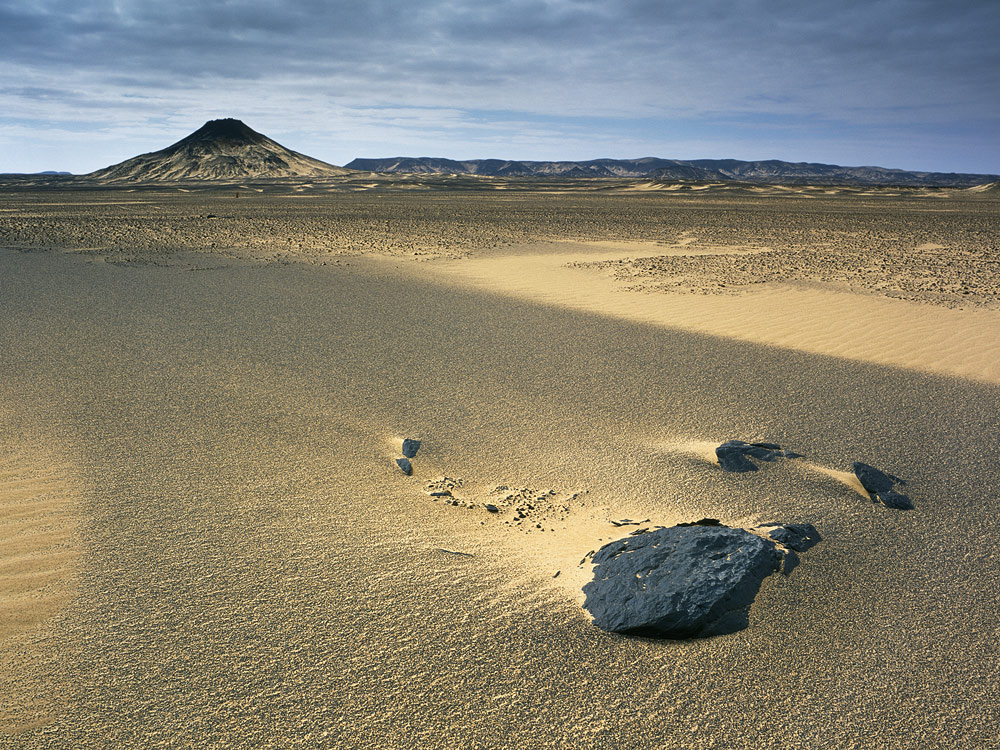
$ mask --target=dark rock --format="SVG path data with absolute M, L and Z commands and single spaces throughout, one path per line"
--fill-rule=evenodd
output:
M 396 458 L 396 463 L 405 475 L 412 475 L 412 471 L 413 471 L 411 463 L 407 458 Z
M 756 471 L 757 467 L 744 456 L 743 447 L 740 445 L 734 445 L 733 441 L 729 441 L 716 448 L 716 455 L 720 465 L 723 470 L 733 472 L 743 472 Z
M 780 556 L 773 543 L 741 529 L 696 525 L 661 529 L 639 536 L 615 541 L 604 546 L 594 556 L 594 579 L 584 586 L 585 605 L 598 627 L 613 632 L 673 638 L 703 637 L 737 631 L 748 626 L 748 610 L 764 578 L 779 568 Z
M 421 441 L 407 438 L 403 440 L 402 447 L 402 453 L 407 458 L 414 458 L 420 447 Z
M 499 513 L 499 509 L 496 505 L 490 504 L 485 504 L 484 506 L 487 511 L 491 513 Z
M 720 465 L 724 470 L 734 472 L 742 472 L 757 471 L 757 466 L 746 457 L 748 456 L 765 461 L 775 461 L 781 458 L 799 458 L 803 455 L 790 451 L 782 450 L 778 444 L 770 443 L 748 443 L 737 440 L 730 440 L 717 447 L 716 452 Z
M 885 473 L 867 464 L 860 462 L 854 462 L 852 466 L 855 474 L 873 502 L 881 502 L 886 506 L 893 509 L 908 510 L 914 508 L 911 500 L 905 495 L 895 491 L 894 485 L 907 483 L 905 481 L 893 475 Z
M 785 524 L 777 523 L 762 524 L 761 528 L 770 528 L 768 535 L 777 542 L 788 548 L 797 552 L 802 552 L 807 550 L 823 539 L 812 524 L 804 523 Z
M 452 494 L 450 490 L 442 490 L 440 491 L 433 491 L 428 494 L 432 497 L 452 497 Z
M 718 527 L 725 526 L 718 519 L 710 518 L 703 518 L 699 520 L 691 522 L 683 522 L 675 525 L 678 527 L 699 526 Z

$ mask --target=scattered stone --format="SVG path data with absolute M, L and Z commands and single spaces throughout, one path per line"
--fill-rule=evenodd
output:
M 485 504 L 484 507 L 488 512 L 493 513 L 499 513 L 499 509 L 496 505 L 490 504 Z
M 732 472 L 748 472 L 757 470 L 757 466 L 749 460 L 748 456 L 765 461 L 775 461 L 781 458 L 799 458 L 803 455 L 782 449 L 779 444 L 772 443 L 748 443 L 737 440 L 729 440 L 719 446 L 715 451 L 720 465 L 724 470 Z
M 854 462 L 852 466 L 854 472 L 873 502 L 882 502 L 886 507 L 902 510 L 909 510 L 915 508 L 909 497 L 894 490 L 896 484 L 905 485 L 905 481 L 893 475 L 885 473 L 867 464 L 860 462 Z
M 402 453 L 407 458 L 414 458 L 421 445 L 421 441 L 407 438 L 403 440 L 402 447 Z
M 561 571 L 557 571 L 554 575 L 553 578 L 557 578 L 560 574 Z
M 404 474 L 408 475 L 412 475 L 412 471 L 413 471 L 411 463 L 407 458 L 396 458 L 396 463 Z
M 610 523 L 615 526 L 618 527 L 629 525 L 638 525 L 649 522 L 650 519 L 646 519 L 642 521 L 636 521 L 631 519 L 625 518 L 627 519 L 615 520 L 611 520 Z
M 433 491 L 428 494 L 432 497 L 451 497 L 453 496 L 450 490 L 443 490 L 441 491 Z
M 785 547 L 796 552 L 804 552 L 822 540 L 820 534 L 812 524 L 804 523 L 785 524 L 777 523 L 767 523 L 761 525 L 760 529 L 771 529 L 767 532 L 769 537 Z
M 463 480 L 460 478 L 454 478 L 446 476 L 441 476 L 425 482 L 424 490 L 429 494 L 434 492 L 449 491 L 463 487 Z
M 667 528 L 605 544 L 594 557 L 594 579 L 584 586 L 585 605 L 598 627 L 613 632 L 671 638 L 703 637 L 734 632 L 748 626 L 748 610 L 763 580 L 778 568 L 781 558 L 774 544 L 742 529 L 694 525 Z

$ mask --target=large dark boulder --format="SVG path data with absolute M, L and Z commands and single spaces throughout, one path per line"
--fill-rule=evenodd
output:
M 724 470 L 732 472 L 744 472 L 757 471 L 757 466 L 747 457 L 751 457 L 765 461 L 775 461 L 781 458 L 799 458 L 803 455 L 782 449 L 780 445 L 773 443 L 749 443 L 738 440 L 729 440 L 716 448 L 716 455 L 720 465 Z
M 748 610 L 763 580 L 778 568 L 781 557 L 774 544 L 744 530 L 718 526 L 693 525 L 663 528 L 606 544 L 594 556 L 594 579 L 582 588 L 586 595 L 585 607 L 598 627 L 613 632 L 669 638 L 703 637 L 734 632 L 748 626 Z
M 902 510 L 909 510 L 914 508 L 912 501 L 905 495 L 895 491 L 894 486 L 898 484 L 905 484 L 905 481 L 893 475 L 885 473 L 867 464 L 860 462 L 854 462 L 852 467 L 857 477 L 873 502 L 880 502 L 890 508 Z

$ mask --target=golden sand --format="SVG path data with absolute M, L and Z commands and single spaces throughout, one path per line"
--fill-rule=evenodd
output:
M 10 732 L 44 723 L 59 697 L 51 692 L 54 686 L 45 684 L 45 671 L 38 666 L 39 659 L 50 656 L 53 646 L 47 641 L 46 630 L 76 592 L 76 564 L 79 554 L 76 538 L 78 489 L 71 468 L 47 451 L 12 451 L 8 448 L 0 457 L 0 676 L 0 732 Z

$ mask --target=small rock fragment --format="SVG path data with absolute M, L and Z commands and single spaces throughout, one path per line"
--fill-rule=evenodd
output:
M 407 438 L 403 440 L 402 447 L 402 453 L 407 458 L 414 458 L 421 444 L 421 441 Z
M 774 523 L 761 524 L 761 529 L 770 529 L 768 536 L 787 548 L 797 552 L 804 552 L 822 540 L 820 534 L 812 524 L 804 523 L 792 523 L 788 524 Z
M 451 550 L 444 548 L 438 548 L 439 551 L 452 555 L 458 556 L 469 557 L 475 557 L 472 553 Z
M 873 502 L 881 502 L 887 507 L 902 510 L 909 510 L 914 508 L 912 501 L 905 495 L 894 491 L 894 484 L 905 484 L 905 481 L 893 475 L 885 473 L 867 464 L 860 462 L 854 462 L 852 466 L 854 472 Z
M 396 463 L 404 474 L 408 475 L 412 475 L 412 471 L 413 471 L 411 463 L 407 458 L 396 458 Z
M 499 513 L 499 509 L 496 505 L 490 504 L 485 504 L 484 507 L 488 512 L 493 513 Z

